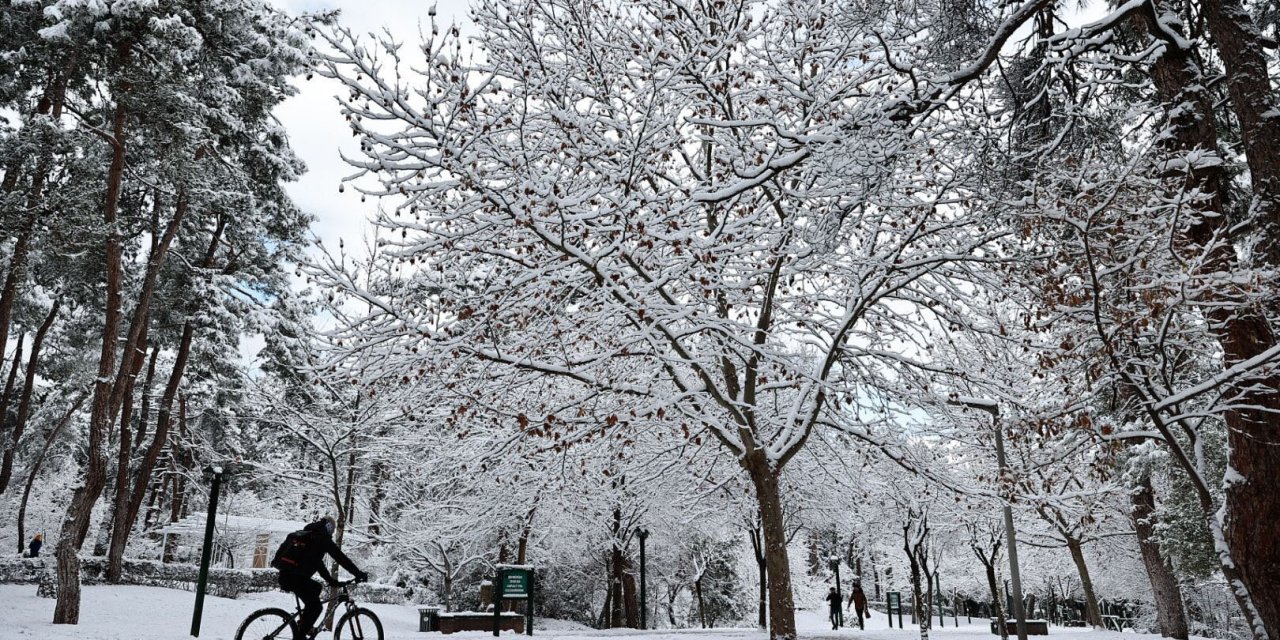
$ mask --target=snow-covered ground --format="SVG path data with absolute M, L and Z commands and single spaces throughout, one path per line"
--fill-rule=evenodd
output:
M 79 626 L 51 625 L 54 600 L 37 598 L 35 585 L 0 585 L 0 638 L 39 638 L 49 640 L 178 640 L 188 638 L 194 595 L 186 591 L 134 586 L 85 586 Z M 642 636 L 656 640 L 692 640 L 697 637 L 718 640 L 764 640 L 767 636 L 757 629 L 671 630 L 648 631 L 628 630 L 596 631 L 556 620 L 544 625 L 535 620 L 534 635 L 545 639 L 584 640 L 622 636 Z M 201 639 L 230 640 L 241 620 L 254 610 L 267 606 L 292 608 L 293 598 L 287 594 L 278 592 L 249 595 L 236 600 L 208 596 L 205 603 Z M 823 612 L 799 611 L 797 622 L 802 639 L 855 640 L 912 640 L 919 637 L 918 629 L 889 629 L 884 615 L 874 614 L 865 631 L 854 629 L 830 630 Z M 369 604 L 382 620 L 388 640 L 400 640 L 440 638 L 439 634 L 418 633 L 418 611 L 412 606 Z M 962 617 L 959 629 L 947 618 L 947 627 L 934 629 L 929 636 L 935 640 L 985 640 L 990 637 L 985 621 L 977 620 L 967 625 Z M 1053 627 L 1050 636 L 1069 636 L 1071 640 L 1155 640 L 1158 636 Z M 493 637 L 485 633 L 462 633 L 449 636 L 461 640 Z

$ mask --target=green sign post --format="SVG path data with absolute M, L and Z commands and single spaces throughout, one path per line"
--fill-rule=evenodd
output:
M 500 636 L 502 605 L 503 599 L 520 600 L 525 600 L 525 629 L 526 635 L 532 635 L 533 617 L 533 595 L 534 583 L 533 570 L 528 566 L 498 565 L 493 590 L 494 618 L 494 636 Z
M 903 629 L 901 597 L 901 592 L 886 592 L 887 601 L 886 614 L 889 620 L 889 625 L 892 629 L 893 623 L 893 615 L 895 612 L 898 616 L 898 628 Z

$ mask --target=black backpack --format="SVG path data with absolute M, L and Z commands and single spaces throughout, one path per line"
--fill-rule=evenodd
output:
M 314 545 L 319 541 L 314 540 L 315 533 L 304 529 L 290 533 L 278 548 L 271 562 L 272 567 L 282 571 L 307 573 L 311 558 L 315 553 Z

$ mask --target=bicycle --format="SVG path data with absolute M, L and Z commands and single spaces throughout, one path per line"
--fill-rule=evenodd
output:
M 352 580 L 338 583 L 335 595 L 321 602 L 327 608 L 345 604 L 345 611 L 336 624 L 334 635 L 335 640 L 383 640 L 383 630 L 380 620 L 371 610 L 360 607 L 352 598 L 348 589 L 358 581 Z M 235 635 L 235 640 L 292 640 L 302 637 L 296 622 L 303 609 L 301 601 L 295 593 L 295 610 L 292 614 L 281 608 L 271 607 L 255 611 L 241 623 Z M 317 632 L 306 637 L 312 639 L 319 635 Z

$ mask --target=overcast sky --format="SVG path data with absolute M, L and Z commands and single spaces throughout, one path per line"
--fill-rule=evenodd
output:
M 309 81 L 299 78 L 295 83 L 301 92 L 284 103 L 276 110 L 276 115 L 288 131 L 293 148 L 310 170 L 297 182 L 288 185 L 288 190 L 299 207 L 316 217 L 312 230 L 327 248 L 335 252 L 340 239 L 344 239 L 348 252 L 361 253 L 371 217 L 376 211 L 376 203 L 371 200 L 363 204 L 351 188 L 339 195 L 338 187 L 343 177 L 352 173 L 339 156 L 339 150 L 358 151 L 358 144 L 339 113 L 334 97 L 338 92 L 338 83 L 317 77 Z M 407 44 L 418 43 L 418 24 L 426 24 L 428 9 L 437 4 L 437 19 L 443 26 L 456 22 L 465 29 L 468 0 L 441 0 L 437 3 L 430 0 L 269 0 L 292 14 L 330 9 L 341 9 L 340 23 L 358 33 L 379 32 L 385 27 Z M 265 340 L 259 335 L 241 335 L 239 347 L 243 360 L 252 367 Z
M 353 151 L 359 148 L 338 111 L 334 96 L 337 92 L 337 83 L 320 78 L 307 81 L 300 78 L 296 83 L 301 93 L 283 103 L 276 111 L 277 116 L 288 130 L 293 148 L 309 168 L 308 173 L 288 188 L 298 206 L 317 217 L 312 229 L 328 248 L 335 249 L 339 238 L 345 239 L 348 250 L 358 250 L 368 228 L 367 220 L 376 212 L 376 202 L 360 203 L 360 196 L 348 188 L 344 195 L 337 192 L 342 177 L 352 172 L 339 157 L 339 149 Z M 427 22 L 427 12 L 433 4 L 437 4 L 437 18 L 442 25 L 465 22 L 468 4 L 464 0 L 345 0 L 269 0 L 292 14 L 331 9 L 341 9 L 340 23 L 358 33 L 381 31 L 384 26 L 410 46 L 418 41 L 418 24 Z

